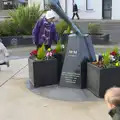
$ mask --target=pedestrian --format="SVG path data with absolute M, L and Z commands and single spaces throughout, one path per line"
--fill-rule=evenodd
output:
M 51 48 L 52 43 L 54 40 L 57 44 L 58 39 L 58 35 L 56 31 L 56 28 L 54 23 L 55 15 L 53 11 L 51 10 L 49 11 L 47 11 L 46 15 L 42 18 L 38 20 L 34 28 L 32 33 L 33 33 L 34 38 L 34 42 L 37 47 L 37 49 L 42 46 L 43 43 L 45 45 L 45 49 L 48 50 L 46 49 Z
M 120 120 L 120 88 L 118 87 L 115 87 L 108 89 L 105 94 L 105 97 L 104 98 L 107 105 L 109 109 L 110 109 L 109 114 L 112 118 L 112 120 Z
M 0 65 L 7 65 L 8 68 L 9 66 L 9 62 L 8 58 L 9 54 L 7 49 L 1 41 L 0 42 Z
M 72 19 L 74 19 L 75 15 L 77 16 L 78 20 L 80 19 L 78 13 L 78 8 L 76 3 L 73 3 L 73 15 Z

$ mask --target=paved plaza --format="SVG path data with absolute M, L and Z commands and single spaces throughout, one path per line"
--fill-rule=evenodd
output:
M 43 94 L 37 94 L 31 90 L 27 87 L 27 82 L 29 78 L 28 71 L 28 60 L 27 56 L 20 54 L 22 56 L 18 57 L 15 57 L 15 53 L 14 49 L 9 49 L 9 53 L 13 51 L 14 56 L 11 56 L 10 61 L 10 66 L 8 69 L 6 66 L 2 66 L 2 71 L 0 71 L 0 114 L 1 120 L 107 120 L 111 118 L 107 115 L 108 111 L 106 104 L 105 106 L 105 104 L 103 99 L 88 99 L 88 101 L 83 101 L 85 100 L 79 101 L 74 101 L 65 100 L 67 101 L 61 100 L 56 100 L 52 98 L 48 98 L 47 96 L 43 96 Z M 29 48 L 29 47 L 24 49 L 29 51 L 35 47 L 33 47 Z M 18 49 L 22 50 L 19 48 L 18 48 Z

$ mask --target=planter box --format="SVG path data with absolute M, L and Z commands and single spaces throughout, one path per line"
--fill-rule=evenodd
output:
M 87 86 L 87 64 L 88 60 L 86 59 L 82 61 L 84 62 L 81 63 L 81 86 L 82 84 L 81 89 L 85 89 Z
M 68 40 L 68 36 L 70 35 L 66 34 L 63 34 L 61 37 L 61 44 L 67 44 Z
M 37 61 L 33 59 L 31 57 L 28 59 L 29 71 L 29 78 L 31 82 L 34 87 L 38 87 L 43 86 L 56 84 L 58 83 L 57 74 L 57 60 L 55 59 L 46 60 L 42 61 Z
M 95 44 L 108 44 L 109 42 L 109 34 L 102 34 L 98 35 L 90 35 L 92 40 L 92 43 Z
M 105 93 L 105 91 L 111 87 L 116 86 L 120 87 L 120 67 L 112 68 L 103 69 L 96 66 L 90 63 L 88 63 L 87 66 L 87 88 L 97 96 L 103 98 Z
M 58 83 L 60 80 L 61 74 L 64 60 L 64 55 L 61 53 L 57 53 L 59 54 L 55 54 L 54 56 L 57 60 L 57 67 L 58 65 L 57 69 L 58 75 L 57 74 L 58 78 Z
M 25 45 L 32 45 L 33 43 L 33 37 L 31 36 L 8 36 L 4 37 L 0 37 L 0 38 L 2 41 L 2 42 L 6 47 L 11 46 Z

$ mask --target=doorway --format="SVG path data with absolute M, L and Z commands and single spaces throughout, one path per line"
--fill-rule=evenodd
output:
M 103 0 L 103 4 L 102 2 L 103 8 L 102 13 L 103 19 L 111 19 L 112 15 L 112 0 Z

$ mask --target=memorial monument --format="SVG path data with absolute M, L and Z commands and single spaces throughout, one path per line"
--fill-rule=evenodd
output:
M 82 34 L 80 30 L 72 21 L 72 20 L 68 18 L 68 17 L 64 12 L 61 6 L 60 5 L 59 0 L 49 0 L 49 5 L 52 10 L 53 10 L 63 19 L 71 26 L 75 34 L 69 36 L 68 40 L 67 49 L 65 56 L 63 67 L 61 75 L 60 84 L 60 86 L 76 88 L 85 88 L 86 86 L 87 67 L 87 62 L 90 61 L 95 61 L 95 54 L 91 39 L 88 34 Z

